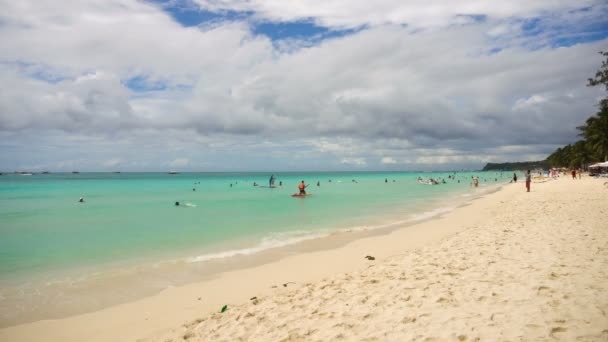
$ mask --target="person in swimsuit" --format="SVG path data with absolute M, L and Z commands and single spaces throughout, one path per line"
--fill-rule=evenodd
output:
M 299 191 L 299 195 L 306 195 L 305 187 L 306 189 L 307 185 L 306 186 L 303 179 L 299 185 L 298 184 Z

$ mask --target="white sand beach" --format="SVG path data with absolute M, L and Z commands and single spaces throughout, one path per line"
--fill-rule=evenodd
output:
M 260 266 L 228 272 L 208 281 L 168 289 L 152 297 L 90 313 L 61 319 L 34 322 L 0 330 L 0 341 L 314 341 L 345 340 L 368 341 L 510 341 L 521 340 L 608 341 L 608 189 L 602 180 L 587 178 L 576 181 L 563 176 L 560 180 L 532 184 L 532 192 L 526 193 L 524 183 L 508 184 L 499 191 L 480 198 L 439 218 L 395 230 L 388 234 L 360 239 L 338 248 L 294 255 Z M 223 313 L 218 312 L 225 304 L 228 309 Z

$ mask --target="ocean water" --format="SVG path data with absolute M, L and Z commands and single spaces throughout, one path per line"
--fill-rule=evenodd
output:
M 456 180 L 447 179 L 451 173 L 317 173 L 276 173 L 275 186 L 282 182 L 282 187 L 268 188 L 269 173 L 120 173 L 38 174 L 29 176 L 10 174 L 0 176 L 0 308 L 0 323 L 10 321 L 16 316 L 11 306 L 25 307 L 24 312 L 38 300 L 27 295 L 26 287 L 40 295 L 41 286 L 69 279 L 70 286 L 87 275 L 122 270 L 169 261 L 198 264 L 204 268 L 205 262 L 240 255 L 254 254 L 261 251 L 343 231 L 380 228 L 399 222 L 422 219 L 450 210 L 458 200 L 480 191 L 469 186 L 472 175 L 479 175 L 482 189 L 509 181 L 511 173 L 456 173 Z M 302 179 L 310 186 L 306 190 L 313 195 L 302 199 L 291 197 Z M 420 184 L 415 180 L 419 177 L 445 179 L 447 183 L 434 186 Z M 86 203 L 77 202 L 83 196 Z

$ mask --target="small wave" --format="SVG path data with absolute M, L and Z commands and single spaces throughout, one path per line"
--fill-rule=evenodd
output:
M 238 256 L 249 255 L 261 252 L 269 249 L 287 246 L 290 245 L 305 241 L 329 236 L 330 234 L 323 232 L 292 231 L 294 232 L 276 233 L 262 239 L 260 243 L 252 247 L 207 254 L 188 258 L 187 262 L 192 263 L 201 262 Z
M 337 233 L 345 233 L 374 230 L 386 228 L 399 225 L 404 224 L 410 221 L 411 220 L 399 220 L 397 221 L 396 221 L 374 225 L 355 226 L 338 230 Z
M 418 214 L 413 215 L 411 219 L 413 221 L 420 221 L 432 218 L 433 217 L 449 212 L 455 209 L 456 208 L 450 207 L 441 207 L 443 208 L 439 208 L 429 211 Z

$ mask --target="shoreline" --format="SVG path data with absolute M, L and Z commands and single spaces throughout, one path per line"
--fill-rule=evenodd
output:
M 485 208 L 494 202 L 493 197 L 507 197 L 516 187 L 506 184 L 496 191 L 463 201 L 467 204 L 434 218 L 399 227 L 385 234 L 365 237 L 350 241 L 337 248 L 297 253 L 268 263 L 221 273 L 210 279 L 177 287 L 170 287 L 157 294 L 133 301 L 113 306 L 93 312 L 54 320 L 43 320 L 0 329 L 0 336 L 10 336 L 10 340 L 38 340 L 42 335 L 47 340 L 78 341 L 85 337 L 89 340 L 132 340 L 145 336 L 152 336 L 160 331 L 168 329 L 186 321 L 194 315 L 214 312 L 224 304 L 232 305 L 245 302 L 251 297 L 270 293 L 283 284 L 294 282 L 299 283 L 318 280 L 336 273 L 350 272 L 369 266 L 370 262 L 363 258 L 367 255 L 372 255 L 378 260 L 439 241 L 466 228 L 466 225 L 449 225 L 448 222 L 454 220 L 467 222 L 480 220 L 472 214 Z M 115 330 L 129 330 L 126 336 L 115 336 Z M 302 271 L 302 265 L 314 264 L 315 268 Z M 138 318 L 140 312 L 150 313 L 148 317 Z M 243 284 L 242 279 L 248 279 L 247 284 Z M 168 318 L 166 312 L 172 313 Z
M 48 309 L 40 309 L 2 322 L 0 329 L 47 320 L 56 320 L 93 312 L 157 295 L 166 289 L 212 280 L 224 273 L 256 267 L 275 262 L 293 255 L 325 251 L 340 248 L 356 240 L 377 236 L 383 236 L 400 229 L 406 229 L 413 225 L 436 219 L 489 194 L 496 192 L 507 184 L 499 183 L 485 185 L 478 189 L 471 189 L 467 192 L 454 192 L 443 198 L 437 198 L 428 203 L 416 205 L 415 210 L 410 209 L 403 213 L 396 213 L 393 207 L 392 216 L 380 215 L 379 217 L 389 218 L 387 222 L 370 227 L 365 225 L 321 232 L 309 232 L 302 240 L 262 249 L 255 251 L 256 245 L 245 249 L 254 249 L 253 253 L 243 254 L 238 249 L 234 255 L 206 260 L 197 255 L 144 264 L 138 263 L 126 268 L 104 270 L 78 274 L 79 278 L 71 280 L 70 273 L 66 274 L 64 280 L 52 280 L 64 297 L 65 282 L 69 284 L 67 296 L 87 296 L 86 302 L 60 308 L 50 305 Z M 235 251 L 231 250 L 214 254 L 231 253 Z

